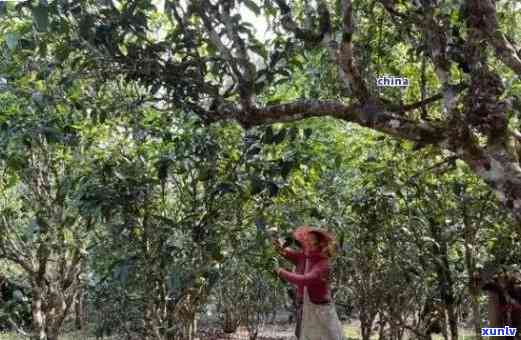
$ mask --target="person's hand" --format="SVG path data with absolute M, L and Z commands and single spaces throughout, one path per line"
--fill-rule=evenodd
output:
M 275 267 L 277 268 L 274 268 L 275 273 L 279 276 L 280 275 L 280 271 L 283 269 L 279 267 Z
M 276 251 L 280 253 L 283 249 L 282 246 L 278 240 L 273 240 L 272 243 Z

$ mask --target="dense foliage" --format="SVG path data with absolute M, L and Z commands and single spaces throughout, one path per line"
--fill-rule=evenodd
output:
M 360 319 L 361 336 L 367 340 L 376 330 L 380 339 L 401 339 L 405 333 L 426 340 L 434 331 L 457 340 L 460 325 L 467 320 L 478 334 L 486 313 L 477 277 L 502 267 L 509 272 L 517 271 L 520 262 L 521 170 L 518 163 L 521 57 L 514 41 L 521 41 L 520 8 L 514 1 L 471 0 L 461 1 L 292 1 L 276 0 L 178 1 L 0 1 L 0 327 L 41 340 L 55 340 L 72 327 L 99 337 L 111 335 L 140 339 L 194 339 L 198 320 L 215 319 L 226 333 L 245 325 L 252 340 L 258 337 L 263 326 L 292 303 L 285 286 L 274 274 L 273 267 L 290 265 L 276 256 L 269 239 L 273 229 L 283 239 L 300 223 L 327 227 L 337 235 L 339 252 L 334 262 L 333 291 L 340 315 Z M 412 84 L 407 88 L 376 88 L 375 78 L 387 74 L 406 76 Z M 255 29 L 266 25 L 266 34 Z

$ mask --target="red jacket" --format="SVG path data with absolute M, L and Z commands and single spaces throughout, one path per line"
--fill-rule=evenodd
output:
M 279 274 L 281 278 L 297 286 L 297 299 L 300 303 L 303 299 L 304 287 L 307 287 L 308 292 L 311 302 L 319 304 L 330 302 L 331 299 L 330 294 L 329 280 L 330 268 L 329 259 L 323 255 L 318 251 L 308 253 L 309 268 L 308 272 L 304 273 L 305 267 L 306 257 L 304 253 L 288 249 L 284 249 L 282 255 L 296 265 L 296 269 L 294 273 L 282 269 Z

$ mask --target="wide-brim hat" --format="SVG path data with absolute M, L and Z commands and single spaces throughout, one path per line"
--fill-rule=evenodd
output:
M 325 242 L 328 246 L 334 239 L 334 235 L 330 232 L 323 229 L 316 228 L 305 225 L 299 227 L 294 230 L 293 235 L 294 239 L 298 241 L 302 246 L 303 250 L 306 251 L 310 249 L 309 236 L 310 233 L 315 233 L 321 238 L 321 242 Z

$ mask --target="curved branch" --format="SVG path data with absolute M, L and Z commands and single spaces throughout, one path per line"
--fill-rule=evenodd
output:
M 262 108 L 256 108 L 248 111 L 234 108 L 206 112 L 204 118 L 207 123 L 227 119 L 235 119 L 245 128 L 278 122 L 289 122 L 314 117 L 329 116 L 358 124 L 393 136 L 427 144 L 438 144 L 445 138 L 444 130 L 423 122 L 417 122 L 396 115 L 382 106 L 373 103 L 358 105 L 347 105 L 337 101 L 319 100 L 303 100 L 290 103 L 267 106 Z
M 325 35 L 331 32 L 331 23 L 330 14 L 324 1 L 319 1 L 318 7 L 320 32 L 317 33 L 311 30 L 304 29 L 300 28 L 296 22 L 293 19 L 291 15 L 291 9 L 288 5 L 285 0 L 275 0 L 280 9 L 282 16 L 282 24 L 285 29 L 295 34 L 296 38 L 313 44 L 317 44 L 321 43 Z

